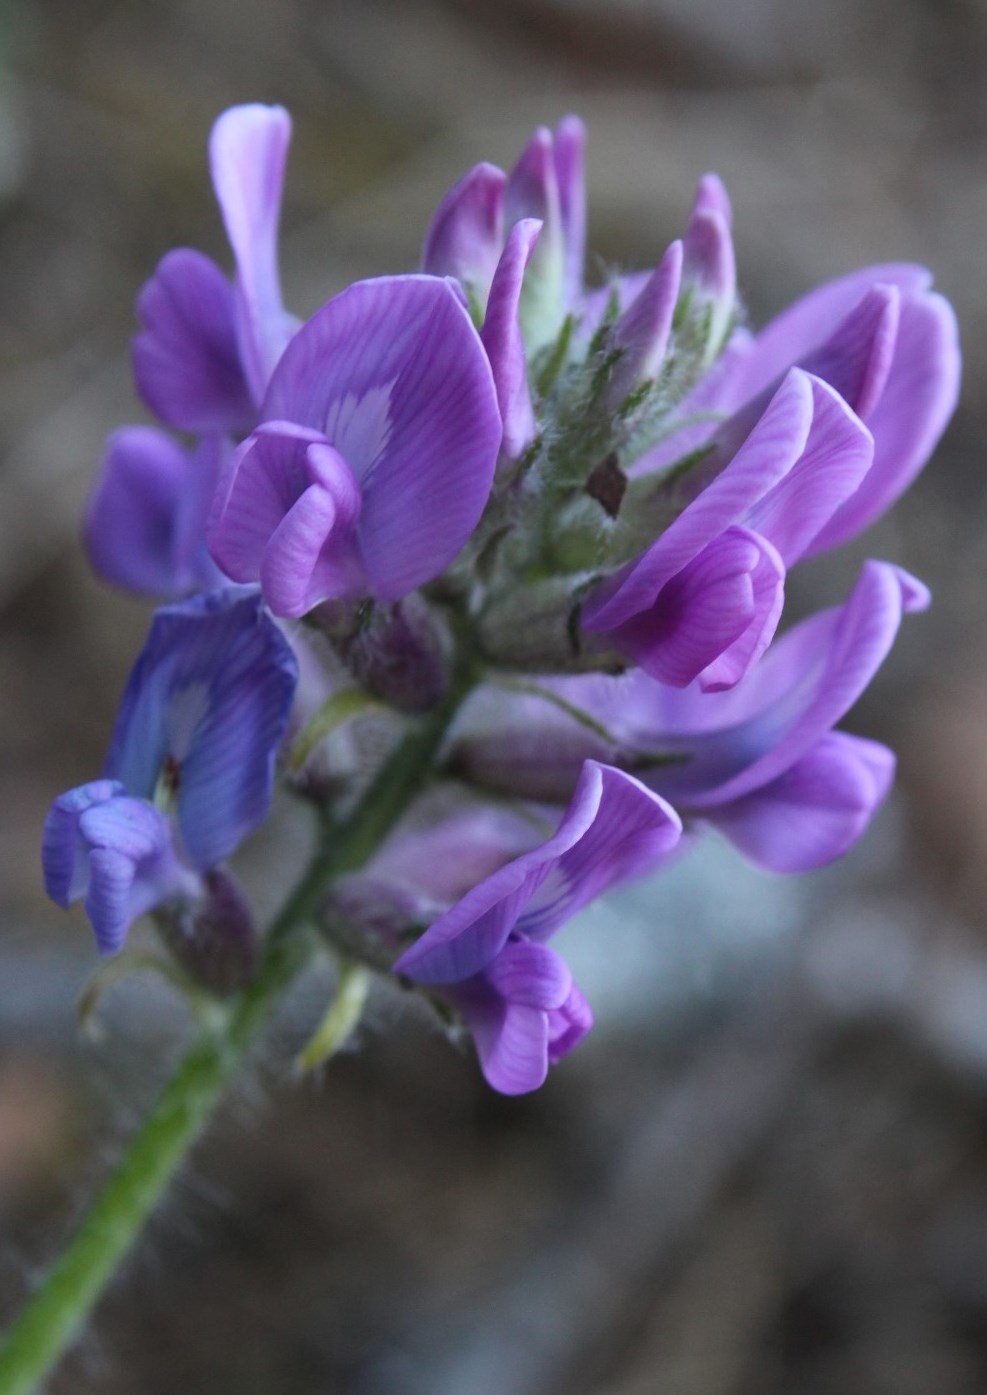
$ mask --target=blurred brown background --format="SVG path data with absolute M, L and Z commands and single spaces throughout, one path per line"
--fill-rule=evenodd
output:
M 237 100 L 282 100 L 296 117 L 282 243 L 289 303 L 306 312 L 356 276 L 413 267 L 431 209 L 449 184 L 479 158 L 509 164 L 531 127 L 577 109 L 589 122 L 590 243 L 605 264 L 647 265 L 681 229 L 697 175 L 716 168 L 733 192 L 742 286 L 755 324 L 814 282 L 871 260 L 926 260 L 959 311 L 967 364 L 963 405 L 944 445 L 910 497 L 854 553 L 807 570 L 797 603 L 825 603 L 844 592 L 862 555 L 891 556 L 933 583 L 936 606 L 908 628 L 852 725 L 901 751 L 899 790 L 861 847 L 839 868 L 794 882 L 758 876 L 712 840 L 666 878 L 612 902 L 566 933 L 566 951 L 598 1011 L 598 1031 L 534 1099 L 501 1101 L 483 1087 L 473 1063 L 386 997 L 375 1004 L 359 1045 L 316 1082 L 286 1083 L 287 1062 L 327 985 L 306 983 L 51 1390 L 70 1395 L 653 1395 L 982 1395 L 987 1385 L 987 576 L 987 285 L 987 7 L 978 0 L 445 0 L 117 0 L 7 1 L 0 13 L 0 897 L 0 1313 L 11 1311 L 113 1155 L 105 1140 L 132 1126 L 183 1036 L 182 1011 L 153 981 L 133 979 L 106 999 L 101 1040 L 80 1039 L 73 1003 L 95 960 L 83 919 L 48 907 L 38 886 L 38 831 L 52 795 L 98 772 L 118 694 L 148 621 L 145 607 L 96 588 L 78 548 L 78 514 L 108 429 L 140 416 L 128 379 L 133 296 L 160 254 L 179 243 L 227 256 L 206 176 L 205 139 L 216 112 Z M 248 848 L 244 871 L 269 905 L 297 855 L 299 828 L 290 821 Z

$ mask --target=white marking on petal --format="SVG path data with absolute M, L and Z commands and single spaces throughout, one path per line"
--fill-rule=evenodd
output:
M 378 461 L 386 446 L 391 435 L 390 403 L 396 379 L 388 383 L 371 388 L 359 396 L 351 392 L 329 406 L 324 429 L 327 439 L 345 458 L 358 477 L 364 479 Z

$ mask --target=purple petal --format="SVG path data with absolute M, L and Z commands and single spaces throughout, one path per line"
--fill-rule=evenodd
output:
M 167 425 L 194 433 L 237 432 L 250 424 L 256 411 L 241 367 L 234 293 L 224 274 L 207 256 L 188 248 L 167 253 L 138 296 L 137 313 L 143 329 L 134 339 L 132 353 L 137 390 L 148 407 Z
M 825 342 L 875 285 L 898 287 L 904 301 L 921 296 L 932 283 L 931 273 L 923 267 L 906 263 L 891 263 L 866 267 L 820 286 L 791 305 L 759 332 L 731 385 L 731 409 L 765 391 L 793 364 L 800 362 Z
M 362 488 L 363 506 L 357 529 L 371 594 L 384 601 L 393 601 L 441 573 L 460 551 L 479 519 L 490 492 L 503 426 L 489 363 L 468 315 L 446 282 L 419 275 L 359 282 L 328 303 L 296 334 L 273 375 L 263 414 L 266 419 L 296 422 L 323 433 L 345 460 Z
M 777 485 L 759 500 L 748 512 L 747 523 L 774 543 L 786 566 L 791 567 L 803 554 L 841 504 L 857 490 L 873 461 L 874 445 L 870 432 L 831 386 L 817 378 L 810 378 L 813 402 L 812 421 L 806 444 L 796 464 Z
M 886 384 L 894 357 L 900 314 L 900 293 L 897 287 L 878 285 L 869 291 L 823 345 L 803 358 L 800 366 L 830 384 L 860 417 L 866 418 L 879 400 Z
M 518 460 L 533 439 L 537 429 L 528 383 L 525 349 L 518 316 L 524 274 L 541 228 L 537 220 L 527 219 L 519 222 L 512 228 L 492 280 L 485 317 L 480 336 L 490 362 L 503 424 L 502 452 L 509 460 Z
M 660 590 L 651 607 L 609 632 L 614 643 L 655 679 L 682 688 L 699 677 L 704 687 L 715 689 L 733 685 L 771 642 L 783 605 L 785 568 L 777 552 L 764 538 L 744 528 L 731 527 L 715 539 Z
M 522 940 L 508 942 L 486 970 L 486 977 L 493 988 L 509 1003 L 548 1010 L 561 1008 L 572 990 L 572 976 L 562 957 L 548 947 Z
M 498 167 L 484 163 L 470 170 L 443 198 L 428 230 L 422 256 L 422 271 L 438 277 L 450 276 L 474 290 L 481 302 L 485 302 L 504 242 L 504 222 L 503 207 L 506 176 Z
M 650 608 L 661 589 L 719 535 L 732 525 L 743 522 L 751 507 L 791 470 L 803 452 L 812 422 L 814 393 L 809 377 L 794 369 L 787 377 L 741 447 L 727 465 L 662 534 L 645 554 L 592 592 L 584 605 L 580 624 L 591 633 L 608 631 Z
M 665 796 L 693 810 L 711 809 L 760 789 L 790 769 L 850 710 L 887 656 L 905 611 L 924 608 L 929 595 L 914 579 L 888 563 L 867 562 L 846 604 L 809 618 L 777 641 L 743 683 L 729 692 L 703 695 L 691 689 L 683 692 L 641 683 L 624 687 L 625 717 L 636 726 L 636 740 L 646 747 L 648 730 L 654 744 L 691 752 L 688 762 L 655 772 L 653 782 Z
M 216 490 L 208 524 L 209 548 L 232 580 L 245 583 L 258 581 L 268 541 L 285 515 L 311 481 L 307 466 L 308 446 L 325 441 L 323 435 L 306 427 L 298 427 L 289 422 L 268 421 L 244 441 L 229 461 Z
M 210 135 L 210 160 L 214 187 L 237 266 L 237 291 L 239 310 L 239 342 L 244 368 L 255 402 L 261 399 L 272 369 L 290 337 L 291 323 L 283 308 L 278 268 L 277 243 L 284 170 L 291 133 L 291 120 L 284 108 L 249 104 L 228 109 L 216 122 Z
M 120 429 L 110 437 L 102 467 L 87 507 L 84 529 L 85 544 L 94 571 L 105 581 L 142 595 L 170 598 L 223 583 L 222 577 L 205 550 L 204 533 L 209 504 L 219 471 L 220 438 L 210 438 L 191 456 L 166 434 L 154 428 L 139 426 Z
M 484 983 L 469 995 L 455 993 L 453 997 L 473 1035 L 484 1076 L 494 1089 L 505 1095 L 519 1095 L 539 1088 L 547 1077 L 549 1028 L 547 1013 L 536 1008 L 507 1003 Z
M 682 828 L 676 813 L 637 781 L 619 771 L 589 761 L 584 765 L 577 787 L 555 834 L 539 847 L 519 857 L 484 880 L 435 923 L 399 960 L 395 969 L 422 983 L 450 983 L 471 977 L 487 967 L 504 946 L 515 924 L 523 934 L 545 940 L 568 918 L 605 888 L 651 865 L 676 845 Z
M 312 481 L 292 505 L 269 540 L 260 575 L 263 593 L 275 614 L 300 618 L 322 600 L 359 595 L 363 575 L 354 530 L 361 506 L 360 491 L 344 459 L 328 444 L 310 444 L 304 456 Z
M 586 135 L 584 123 L 574 114 L 562 119 L 556 129 L 554 143 L 556 174 L 559 192 L 560 211 L 564 245 L 564 292 L 567 305 L 572 306 L 576 304 L 582 288 L 585 253 L 586 215 L 586 196 L 584 172 L 584 156 Z
M 558 1009 L 549 1011 L 547 1015 L 549 1032 L 548 1054 L 549 1064 L 555 1064 L 586 1036 L 593 1026 L 593 1015 L 589 1004 L 577 986 L 573 984 L 566 1002 Z
M 693 208 L 693 214 L 715 214 L 722 218 L 729 230 L 732 226 L 732 208 L 728 193 L 722 180 L 716 173 L 708 172 L 702 176 L 698 182 Z
M 185 849 L 194 867 L 205 871 L 222 861 L 266 815 L 272 790 L 275 754 L 285 728 L 297 678 L 297 664 L 292 651 L 255 593 L 246 595 L 232 590 L 204 596 L 157 611 L 147 642 L 129 679 L 116 723 L 104 774 L 122 782 L 129 794 L 152 799 L 163 784 L 174 799 Z
M 270 422 L 261 427 L 242 445 L 220 488 L 210 521 L 209 540 L 212 552 L 230 576 L 241 582 L 261 581 L 265 599 L 277 616 L 300 617 L 322 600 L 354 597 L 367 592 L 366 580 L 358 550 L 356 529 L 361 507 L 360 489 L 345 459 L 316 432 L 284 422 Z
M 504 198 L 505 222 L 508 227 L 525 218 L 539 219 L 543 227 L 530 261 L 521 296 L 521 322 L 528 351 L 533 352 L 550 342 L 561 327 L 564 311 L 565 249 L 558 179 L 552 134 L 545 127 L 536 130 L 508 177 Z
M 608 389 L 608 401 L 618 407 L 640 383 L 657 378 L 666 353 L 681 284 L 683 253 L 682 242 L 672 242 L 657 268 L 637 297 L 614 323 L 610 346 L 621 351 L 621 357 L 614 370 Z
M 557 238 L 561 233 L 561 212 L 559 188 L 552 132 L 540 126 L 533 134 L 508 177 L 505 192 L 505 220 L 508 227 L 523 218 L 536 218 L 547 224 L 551 236 Z
M 747 795 L 717 808 L 710 815 L 712 822 L 753 862 L 771 872 L 792 873 L 820 868 L 844 854 L 857 841 L 888 794 L 893 777 L 896 757 L 881 744 L 835 731 L 824 736 L 784 773 Z
M 922 468 L 938 442 L 956 406 L 959 391 L 961 363 L 956 317 L 949 303 L 939 295 L 929 294 L 903 300 L 893 363 L 881 397 L 866 420 L 875 440 L 874 463 L 857 492 L 845 503 L 812 544 L 814 553 L 844 542 L 866 528 L 896 500 Z
M 98 780 L 63 793 L 53 802 L 45 823 L 42 845 L 42 860 L 46 894 L 64 909 L 84 894 L 88 880 L 88 872 L 85 860 L 87 849 L 78 836 L 78 823 L 83 813 L 95 805 L 126 794 L 124 787 L 119 781 Z
M 691 215 L 684 238 L 683 281 L 692 283 L 701 301 L 708 303 L 711 309 L 711 318 L 705 353 L 706 363 L 713 360 L 723 345 L 734 309 L 736 293 L 736 276 L 735 255 L 728 221 L 721 213 L 705 208 L 696 208 Z
M 93 926 L 101 953 L 115 953 L 120 947 L 130 924 L 144 912 L 171 899 L 194 895 L 199 888 L 198 878 L 181 866 L 174 852 L 170 825 L 164 814 L 147 801 L 128 797 L 119 782 L 101 780 L 68 792 L 55 800 L 44 827 L 42 857 L 47 893 L 60 905 L 67 906 L 85 894 L 87 913 Z

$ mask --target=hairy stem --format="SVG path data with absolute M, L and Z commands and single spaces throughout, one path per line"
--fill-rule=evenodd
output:
M 172 1176 L 208 1122 L 228 1083 L 242 1064 L 247 1051 L 312 953 L 313 937 L 307 932 L 331 880 L 362 866 L 385 838 L 427 779 L 450 722 L 473 680 L 464 672 L 441 707 L 410 732 L 380 772 L 362 802 L 345 824 L 328 825 L 320 849 L 271 926 L 258 974 L 218 1021 L 205 1029 L 187 1053 L 77 1231 L 0 1346 L 0 1395 L 31 1395 L 82 1328 L 97 1300 L 163 1195 Z

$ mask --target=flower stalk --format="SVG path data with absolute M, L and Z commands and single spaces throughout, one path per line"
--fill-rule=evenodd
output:
M 408 733 L 346 824 L 328 824 L 316 855 L 270 927 L 259 969 L 250 985 L 203 1027 L 77 1231 L 0 1345 L 0 1394 L 31 1395 L 81 1331 L 100 1296 L 162 1198 L 174 1174 L 207 1125 L 226 1088 L 286 992 L 313 955 L 316 940 L 307 932 L 333 879 L 363 866 L 424 786 L 453 717 L 473 684 L 472 672 L 464 669 L 442 705 Z M 350 976 L 359 983 L 362 966 Z

